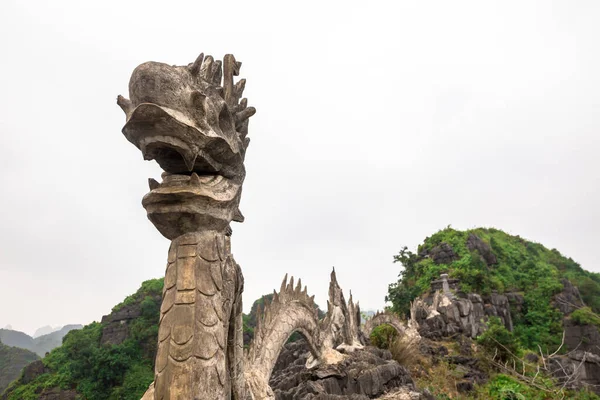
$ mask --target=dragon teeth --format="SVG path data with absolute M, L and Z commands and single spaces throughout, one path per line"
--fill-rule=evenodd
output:
M 193 185 L 200 185 L 201 183 L 200 177 L 199 177 L 197 173 L 193 172 L 191 175 L 190 179 L 190 183 Z
M 150 190 L 153 190 L 159 187 L 159 183 L 154 179 L 149 177 L 148 182 Z

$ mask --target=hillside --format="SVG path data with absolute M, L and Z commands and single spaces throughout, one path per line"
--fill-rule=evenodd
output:
M 8 387 L 9 383 L 18 378 L 22 370 L 25 366 L 39 358 L 36 354 L 27 350 L 15 347 L 8 346 L 0 343 L 0 394 Z
M 89 400 L 102 399 L 139 399 L 153 379 L 153 367 L 158 331 L 157 326 L 163 282 L 162 278 L 144 282 L 138 291 L 113 308 L 111 314 L 102 318 L 102 323 L 95 322 L 84 327 L 80 330 L 71 330 L 64 338 L 62 346 L 56 348 L 42 360 L 43 368 L 31 372 L 26 380 L 22 377 L 10 386 L 1 398 L 15 400 L 31 400 L 55 396 L 62 398 L 75 398 L 78 394 Z
M 386 300 L 391 302 L 393 311 L 403 314 L 408 312 L 411 300 L 429 291 L 431 281 L 439 278 L 441 273 L 448 273 L 450 278 L 460 279 L 462 291 L 487 295 L 494 291 L 500 293 L 511 292 L 521 294 L 524 300 L 518 313 L 513 310 L 515 336 L 524 348 L 536 350 L 538 345 L 557 347 L 561 341 L 563 315 L 554 304 L 555 296 L 563 290 L 563 280 L 566 279 L 579 288 L 582 299 L 594 312 L 600 312 L 600 274 L 586 271 L 573 260 L 562 255 L 559 251 L 492 228 L 482 228 L 460 231 L 448 227 L 425 239 L 415 254 L 405 247 L 393 260 L 403 265 L 399 281 L 390 285 Z
M 104 399 L 139 400 L 153 379 L 153 374 L 158 328 L 158 320 L 163 283 L 163 279 L 145 281 L 138 291 L 113 308 L 111 314 L 102 318 L 102 323 L 95 322 L 66 335 L 62 346 L 55 349 L 42 360 L 44 369 L 33 373 L 33 379 L 27 382 L 22 379 L 14 383 L 1 399 L 18 400 L 38 399 L 38 393 L 55 394 L 60 391 L 66 397 L 81 394 L 88 400 Z M 265 299 L 270 299 L 273 294 L 268 294 L 254 302 L 250 314 L 244 316 L 244 340 L 246 345 L 252 338 L 258 306 L 263 304 Z M 15 335 L 21 339 L 21 343 L 32 343 L 27 335 Z M 321 317 L 323 312 L 319 310 Z

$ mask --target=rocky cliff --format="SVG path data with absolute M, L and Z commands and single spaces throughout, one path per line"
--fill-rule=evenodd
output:
M 419 333 L 424 337 L 435 339 L 461 334 L 475 338 L 486 330 L 486 322 L 490 316 L 498 317 L 509 331 L 513 331 L 510 303 L 509 299 L 516 304 L 522 303 L 523 297 L 517 293 L 500 294 L 496 293 L 486 296 L 482 296 L 476 293 L 465 293 L 459 290 L 459 280 L 455 279 L 452 283 L 453 290 L 448 282 L 447 275 L 443 274 L 440 279 L 432 282 L 432 292 L 415 300 L 410 313 L 419 325 Z M 440 286 L 443 290 L 435 290 Z

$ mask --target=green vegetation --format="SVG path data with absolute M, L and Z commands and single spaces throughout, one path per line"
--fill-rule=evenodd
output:
M 35 400 L 44 389 L 58 388 L 63 389 L 74 389 L 88 400 L 118 399 L 123 400 L 139 400 L 154 378 L 153 366 L 156 349 L 160 303 L 163 283 L 162 278 L 144 282 L 139 290 L 113 309 L 113 313 L 126 305 L 139 307 L 142 315 L 128 323 L 129 332 L 126 339 L 118 345 L 101 345 L 103 324 L 95 322 L 79 330 L 73 330 L 64 337 L 63 345 L 53 350 L 42 361 L 50 372 L 38 376 L 31 382 L 27 384 L 17 381 L 7 391 L 9 400 Z
M 382 324 L 374 328 L 370 336 L 370 343 L 373 345 L 382 349 L 390 349 L 393 343 L 398 337 L 398 333 L 396 329 L 390 325 L 386 324 Z
M 0 392 L 1 394 L 12 381 L 19 377 L 21 371 L 25 366 L 39 358 L 36 354 L 28 350 L 4 345 L 5 344 L 0 343 Z
M 513 355 L 517 355 L 519 352 L 518 345 L 513 335 L 513 333 L 507 330 L 504 325 L 498 317 L 491 317 L 487 323 L 488 329 L 481 335 L 477 339 L 478 344 L 491 355 L 495 353 L 500 361 L 507 361 L 511 359 Z
M 538 344 L 548 348 L 553 348 L 560 344 L 562 329 L 562 314 L 552 306 L 552 297 L 563 289 L 561 280 L 566 278 L 578 287 L 584 301 L 595 312 L 600 311 L 600 274 L 585 271 L 574 261 L 561 255 L 556 249 L 550 250 L 543 246 L 492 228 L 488 229 L 481 228 L 464 231 L 459 231 L 448 227 L 425 239 L 424 243 L 419 246 L 417 254 L 411 252 L 405 247 L 394 258 L 394 262 L 400 262 L 404 268 L 400 273 L 398 282 L 390 284 L 386 300 L 392 302 L 392 310 L 404 315 L 408 314 L 410 303 L 414 298 L 428 291 L 432 280 L 438 279 L 441 273 L 448 273 L 451 278 L 461 279 L 462 290 L 466 292 L 476 292 L 487 296 L 493 289 L 501 293 L 508 291 L 521 292 L 524 297 L 521 313 L 513 312 L 514 334 L 519 344 L 526 349 L 537 349 Z M 466 245 L 469 234 L 474 234 L 488 244 L 497 260 L 495 265 L 487 265 L 483 258 L 476 250 L 470 252 Z M 447 264 L 436 264 L 433 259 L 425 255 L 441 243 L 446 243 L 452 247 L 457 256 L 455 260 Z
M 571 319 L 580 325 L 594 325 L 600 328 L 600 316 L 592 311 L 590 307 L 583 307 L 576 310 L 571 314 Z
M 19 380 L 15 381 L 6 392 L 6 400 L 36 400 L 42 391 L 57 388 L 65 390 L 74 389 L 87 400 L 139 400 L 154 378 L 154 360 L 156 352 L 159 316 L 163 279 L 156 279 L 143 282 L 139 290 L 111 309 L 114 314 L 126 307 L 140 308 L 141 316 L 128 322 L 128 334 L 126 339 L 118 345 L 101 345 L 102 332 L 106 324 L 95 322 L 79 330 L 73 330 L 64 337 L 62 346 L 53 350 L 42 360 L 49 372 L 36 377 L 33 381 L 26 384 Z M 259 299 L 255 302 L 249 315 L 243 315 L 245 344 L 251 340 L 256 322 L 256 314 L 259 305 L 264 306 L 264 300 L 272 300 L 272 293 Z M 297 340 L 300 336 L 295 334 L 289 340 Z M 323 312 L 319 310 L 321 317 Z
M 485 385 L 479 386 L 474 394 L 468 397 L 469 399 L 486 400 L 560 400 L 567 399 L 590 400 L 600 400 L 600 397 L 591 392 L 585 390 L 575 391 L 568 391 L 552 390 L 553 386 L 553 382 L 546 378 L 539 378 L 537 387 L 530 385 L 518 380 L 511 376 L 503 374 L 495 374 Z

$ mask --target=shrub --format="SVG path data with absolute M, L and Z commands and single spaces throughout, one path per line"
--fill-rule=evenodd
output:
M 395 328 L 390 325 L 386 324 L 382 324 L 373 329 L 370 338 L 371 344 L 379 348 L 384 349 L 389 349 L 398 336 L 398 333 Z
M 583 307 L 578 309 L 571 314 L 571 319 L 575 322 L 580 325 L 594 325 L 600 328 L 600 316 L 592 311 L 589 307 Z
M 518 346 L 512 332 L 508 331 L 498 317 L 490 317 L 490 318 L 487 324 L 487 330 L 477 338 L 478 345 L 479 343 L 487 353 L 496 355 L 499 360 L 504 361 L 511 359 L 513 355 L 517 355 L 518 351 Z

